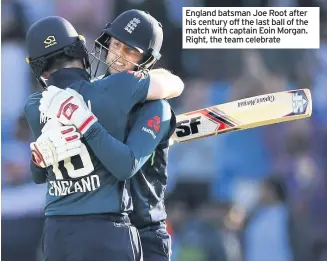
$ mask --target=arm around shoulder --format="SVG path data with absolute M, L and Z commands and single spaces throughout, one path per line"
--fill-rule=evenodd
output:
M 147 96 L 147 100 L 168 99 L 180 96 L 184 89 L 184 83 L 181 78 L 176 75 L 175 75 L 164 69 L 154 69 L 149 72 L 150 81 L 149 88 Z
M 170 127 L 171 113 L 170 107 L 167 101 L 161 100 L 146 102 L 138 113 L 138 116 L 130 131 L 125 144 L 111 136 L 101 125 L 100 123 L 96 123 L 85 133 L 84 138 L 95 154 L 107 170 L 113 174 L 118 180 L 123 181 L 132 177 L 144 164 L 149 158 L 162 139 L 166 137 L 169 132 Z

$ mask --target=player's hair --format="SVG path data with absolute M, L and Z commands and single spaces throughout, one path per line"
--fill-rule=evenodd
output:
M 60 54 L 58 55 L 48 59 L 47 62 L 46 66 L 44 68 L 43 72 L 48 72 L 56 70 L 63 68 L 69 63 L 76 61 L 80 61 L 84 68 L 85 68 L 84 64 L 82 60 L 83 59 L 79 59 L 72 57 L 68 56 L 64 54 Z

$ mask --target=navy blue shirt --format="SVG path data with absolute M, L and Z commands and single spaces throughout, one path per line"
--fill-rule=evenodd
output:
M 171 126 L 167 136 L 163 137 L 159 144 L 153 152 L 150 158 L 141 168 L 136 175 L 131 178 L 131 194 L 133 202 L 133 211 L 130 215 L 131 223 L 138 228 L 159 224 L 157 223 L 161 221 L 164 221 L 167 217 L 164 200 L 168 177 L 167 169 L 169 145 L 169 138 L 175 130 L 176 122 L 176 118 L 174 113 L 172 110 Z M 140 111 L 136 110 L 131 116 L 130 124 L 132 129 L 135 121 L 139 116 Z M 168 107 L 168 102 L 166 102 Z
M 63 88 L 69 87 L 80 93 L 86 102 L 91 101 L 92 110 L 99 120 L 84 135 L 83 140 L 85 147 L 81 155 L 60 162 L 58 170 L 54 170 L 52 166 L 46 169 L 39 168 L 31 162 L 31 169 L 34 181 L 38 183 L 48 182 L 48 189 L 46 199 L 45 215 L 70 215 L 104 213 L 110 212 L 115 213 L 130 213 L 132 209 L 129 182 L 124 181 L 133 176 L 149 158 L 154 149 L 167 134 L 170 127 L 171 112 L 165 106 L 165 101 L 154 101 L 147 103 L 140 112 L 139 117 L 135 122 L 135 128 L 127 135 L 127 126 L 131 110 L 136 104 L 145 102 L 149 86 L 149 78 L 141 79 L 127 72 L 119 73 L 91 83 L 85 70 L 69 68 L 70 69 L 61 69 L 53 73 L 47 84 Z M 25 115 L 36 140 L 40 136 L 43 125 L 40 121 L 39 102 L 41 98 L 41 93 L 36 93 L 29 98 L 25 106 Z

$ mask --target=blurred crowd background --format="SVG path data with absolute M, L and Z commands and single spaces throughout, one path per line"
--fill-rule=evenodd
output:
M 171 147 L 169 158 L 169 183 L 167 191 L 168 228 L 173 240 L 173 251 L 172 260 L 327 260 L 327 116 L 327 26 L 327 1 L 285 0 L 71 0 L 2 0 L 1 5 L 1 48 L 2 64 L 1 71 L 2 113 L 1 195 L 2 227 L 2 260 L 39 260 L 45 190 L 45 186 L 32 183 L 29 169 L 31 133 L 23 115 L 23 107 L 28 95 L 42 89 L 33 78 L 26 62 L 25 34 L 30 25 L 40 18 L 56 14 L 67 19 L 86 37 L 88 48 L 92 47 L 93 41 L 108 21 L 112 21 L 120 13 L 128 9 L 135 8 L 148 11 L 162 23 L 164 31 L 163 57 L 159 64 L 182 77 L 186 85 L 184 95 L 170 102 L 177 114 L 250 96 L 299 88 L 310 88 L 313 96 L 313 114 L 310 119 L 286 123 L 208 138 Z M 318 50 L 182 50 L 182 10 L 184 6 L 321 6 L 321 44 Z

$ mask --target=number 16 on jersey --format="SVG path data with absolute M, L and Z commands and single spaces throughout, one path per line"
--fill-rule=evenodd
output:
M 94 167 L 89 153 L 86 146 L 82 143 L 81 148 L 82 149 L 80 154 L 70 158 L 68 158 L 58 163 L 56 164 L 58 165 L 53 165 L 53 171 L 57 180 L 70 179 L 76 179 L 89 175 L 94 169 Z M 75 166 L 73 160 L 77 160 L 77 158 L 79 163 L 77 165 L 78 167 Z M 67 173 L 68 177 L 64 177 L 63 173 Z M 61 162 L 63 162 L 63 165 L 61 165 Z

